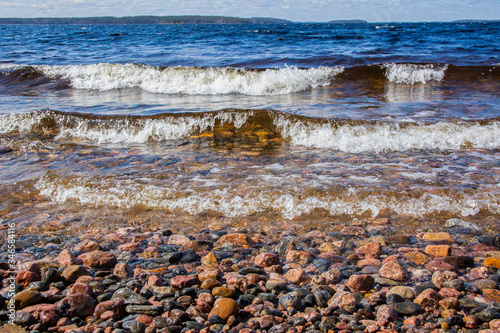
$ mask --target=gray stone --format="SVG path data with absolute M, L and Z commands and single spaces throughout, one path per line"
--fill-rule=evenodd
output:
M 453 227 L 465 228 L 474 230 L 479 231 L 483 230 L 482 229 L 481 227 L 474 223 L 461 220 L 462 219 L 450 219 L 446 221 L 446 227 L 450 228 Z
M 331 297 L 330 293 L 324 290 L 316 290 L 314 293 L 314 297 L 317 305 L 321 308 L 324 308 L 328 306 L 328 301 L 329 301 Z
M 147 305 L 140 305 L 132 304 L 126 306 L 126 312 L 132 314 L 145 314 L 147 315 L 156 316 L 160 315 L 163 311 L 163 307 L 161 306 Z
M 125 304 L 130 305 L 128 304 L 145 305 L 150 305 L 150 302 L 138 294 L 131 290 L 127 288 L 121 288 L 114 292 L 113 297 L 112 295 L 111 299 L 121 299 L 123 300 Z
M 486 308 L 476 315 L 478 316 L 477 317 L 484 322 L 488 322 L 494 319 L 500 319 L 500 313 L 490 308 Z
M 122 323 L 122 327 L 127 330 L 131 333 L 144 333 L 145 329 L 145 325 L 143 323 L 135 321 L 136 320 L 127 320 L 129 321 L 125 321 Z

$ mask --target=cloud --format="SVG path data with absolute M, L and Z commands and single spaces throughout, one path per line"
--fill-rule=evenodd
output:
M 262 0 L 152 0 L 145 1 L 130 0 L 15 0 L 0 2 L 3 10 L 1 16 L 5 17 L 74 16 L 109 16 L 154 15 L 220 15 L 245 17 L 258 16 L 276 17 L 299 21 L 327 21 L 335 19 L 364 19 L 370 21 L 414 21 L 451 20 L 463 18 L 496 19 L 500 10 L 500 2 L 496 0 L 364 0 L 279 0 L 272 1 Z

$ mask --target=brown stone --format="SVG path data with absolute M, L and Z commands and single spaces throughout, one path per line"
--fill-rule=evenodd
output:
M 65 281 L 69 282 L 70 283 L 74 283 L 80 276 L 89 275 L 89 272 L 83 266 L 79 265 L 73 265 L 69 266 L 65 269 L 64 270 L 61 275 Z
M 88 266 L 92 268 L 103 269 L 115 268 L 113 267 L 117 264 L 117 259 L 115 255 L 109 252 L 99 251 L 99 250 L 88 253 L 84 262 Z
M 382 265 L 382 266 L 379 271 L 380 278 L 381 277 L 398 281 L 405 281 L 408 279 L 408 275 L 407 271 L 404 266 L 403 266 L 396 260 L 391 260 Z
M 351 275 L 348 280 L 348 285 L 350 289 L 354 292 L 354 291 L 359 292 L 368 292 L 371 288 L 372 287 L 375 280 L 372 276 L 368 275 Z
M 341 234 L 347 236 L 353 236 L 362 237 L 366 237 L 367 233 L 366 232 L 362 227 L 352 226 L 347 226 L 349 227 L 345 227 L 341 230 Z
M 340 308 L 352 313 L 356 308 L 356 300 L 354 296 L 354 295 L 349 292 L 343 291 L 337 291 L 333 297 L 328 301 L 328 306 L 332 307 L 337 306 Z
M 256 266 L 263 267 L 269 267 L 274 265 L 278 265 L 280 262 L 279 256 L 273 253 L 261 253 L 256 256 L 256 257 L 254 262 Z
M 233 234 L 228 234 L 223 236 L 216 242 L 215 246 L 220 246 L 229 243 L 242 248 L 250 248 L 253 243 L 249 237 L 245 234 L 239 233 L 235 233 Z
M 302 265 L 306 265 L 312 262 L 314 258 L 314 255 L 306 251 L 291 250 L 286 253 L 286 262 L 291 263 L 297 263 Z
M 172 278 L 170 283 L 171 283 L 172 288 L 178 290 L 200 284 L 200 280 L 196 277 L 184 275 L 180 275 Z
M 81 265 L 82 264 L 82 260 L 76 257 L 73 253 L 66 249 L 63 249 L 59 254 L 56 260 L 63 266 L 77 265 Z
M 119 277 L 124 280 L 125 280 L 133 276 L 133 271 L 131 267 L 126 263 L 120 262 L 115 265 L 113 272 L 113 274 Z
M 78 294 L 70 295 L 57 302 L 57 307 L 63 311 L 63 314 L 71 318 L 72 317 L 77 316 L 83 318 L 92 314 L 94 310 L 93 302 L 91 296 L 84 294 L 80 293 Z
M 216 315 L 220 316 L 222 319 L 226 321 L 230 316 L 235 315 L 236 315 L 239 309 L 238 305 L 235 300 L 234 300 L 230 298 L 221 298 L 216 300 L 213 307 L 208 316 L 209 317 Z
M 215 297 L 220 296 L 218 297 L 230 298 L 234 298 L 236 295 L 235 291 L 232 289 L 227 287 L 219 286 L 221 287 L 216 287 L 212 289 L 212 295 Z
M 448 245 L 427 245 L 424 252 L 434 257 L 443 257 L 451 255 L 451 247 Z
M 223 277 L 226 281 L 227 286 L 229 287 L 233 287 L 240 290 L 240 291 L 244 292 L 247 290 L 248 286 L 248 282 L 246 278 L 242 275 L 236 272 L 232 272 L 224 275 Z
M 87 239 L 76 245 L 75 249 L 80 252 L 90 252 L 98 250 L 102 250 L 101 249 L 100 245 L 96 242 L 92 240 Z
M 15 281 L 17 283 L 23 287 L 23 289 L 27 287 L 31 282 L 40 281 L 40 276 L 37 274 L 31 271 L 25 270 L 19 272 L 16 276 Z
M 172 235 L 168 237 L 168 240 L 166 244 L 179 246 L 184 249 L 190 249 L 192 246 L 192 242 L 188 237 L 181 235 Z
M 483 266 L 492 267 L 499 269 L 500 269 L 500 260 L 499 258 L 491 257 L 490 258 L 486 258 L 483 262 Z
M 339 255 L 341 252 L 339 248 L 332 243 L 330 242 L 324 242 L 326 243 L 322 243 L 318 248 L 322 253 L 327 253 Z
M 500 302 L 500 290 L 496 289 L 483 289 L 482 292 L 484 297 L 490 302 Z
M 445 232 L 437 232 L 433 233 L 432 232 L 428 233 L 425 233 L 422 237 L 422 239 L 435 242 L 454 242 L 449 233 Z
M 202 281 L 200 288 L 203 289 L 211 290 L 212 289 L 219 286 L 222 286 L 222 284 L 220 281 L 213 279 L 206 279 Z
M 36 291 L 32 291 L 32 290 L 27 289 L 18 293 L 13 296 L 13 299 L 15 303 L 16 309 L 22 309 L 28 306 L 39 303 L 43 300 L 42 294 Z
M 209 266 L 218 267 L 218 261 L 213 251 L 210 251 L 209 253 L 201 258 L 201 261 L 202 265 Z
M 428 263 L 431 259 L 426 255 L 420 252 L 416 251 L 413 251 L 406 253 L 405 256 L 407 259 L 413 262 L 418 265 L 424 265 Z
M 437 292 L 433 289 L 429 288 L 420 293 L 415 299 L 414 301 L 422 306 L 422 308 L 437 308 L 439 305 L 439 301 L 443 299 L 443 297 Z
M 221 278 L 221 271 L 217 268 L 210 266 L 205 266 L 203 270 L 198 274 L 198 278 L 201 282 L 202 281 L 209 279 L 217 280 Z
M 434 272 L 435 271 L 450 271 L 454 270 L 454 267 L 451 265 L 444 262 L 440 260 L 433 260 L 426 264 L 425 268 L 430 271 Z

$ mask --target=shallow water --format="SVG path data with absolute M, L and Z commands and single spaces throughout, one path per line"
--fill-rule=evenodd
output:
M 500 74 L 497 44 L 500 24 L 435 24 L 355 25 L 302 24 L 257 26 L 0 26 L 0 146 L 12 147 L 0 155 L 0 217 L 13 219 L 22 228 L 70 229 L 88 226 L 92 223 L 178 225 L 196 227 L 217 219 L 237 224 L 254 223 L 258 225 L 295 222 L 321 225 L 330 221 L 385 216 L 422 221 L 454 217 L 487 221 L 500 218 L 500 127 L 499 108 Z

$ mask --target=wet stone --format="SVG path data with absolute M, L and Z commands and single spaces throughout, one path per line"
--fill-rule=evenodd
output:
M 290 292 L 280 297 L 279 302 L 280 305 L 287 309 L 291 308 L 300 309 L 300 308 L 302 304 L 302 298 L 298 292 Z
M 125 309 L 127 313 L 136 314 L 144 314 L 154 316 L 160 315 L 163 311 L 163 307 L 161 306 L 147 305 L 127 305 Z
M 398 313 L 399 314 L 407 316 L 415 315 L 420 313 L 424 311 L 423 310 L 420 304 L 413 302 L 400 302 L 392 304 L 391 305 Z
M 125 321 L 122 323 L 122 327 L 127 330 L 131 333 L 144 333 L 145 331 L 145 326 L 143 323 L 133 320 L 127 320 L 129 321 Z
M 114 292 L 112 299 L 119 299 L 123 300 L 125 304 L 148 305 L 150 304 L 148 300 L 131 290 L 127 288 L 121 288 Z

